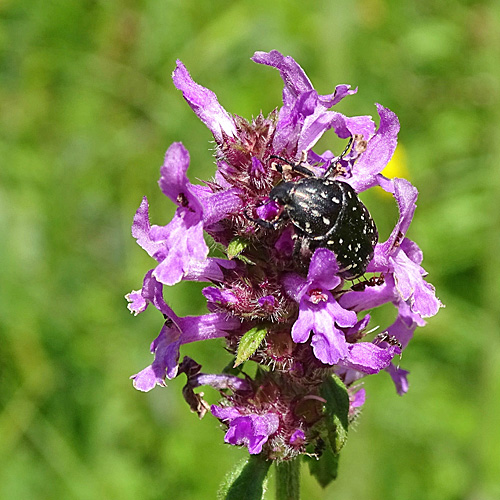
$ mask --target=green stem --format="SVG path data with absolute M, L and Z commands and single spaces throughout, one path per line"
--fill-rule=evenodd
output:
M 276 463 L 276 500 L 300 500 L 300 462 L 297 458 L 293 460 L 285 461 L 280 463 Z

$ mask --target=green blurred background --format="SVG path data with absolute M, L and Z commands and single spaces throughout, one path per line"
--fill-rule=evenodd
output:
M 168 388 L 144 394 L 134 390 L 128 377 L 150 363 L 149 344 L 161 327 L 162 317 L 152 309 L 134 319 L 127 311 L 123 294 L 140 286 L 143 275 L 154 263 L 130 237 L 130 223 L 143 194 L 149 197 L 153 222 L 167 224 L 174 207 L 158 190 L 157 181 L 164 152 L 173 141 L 182 141 L 191 153 L 190 179 L 209 178 L 214 170 L 209 133 L 186 104 L 169 78 L 177 57 L 184 61 L 196 81 L 214 90 L 227 110 L 247 118 L 280 105 L 282 84 L 277 71 L 250 62 L 253 51 L 277 49 L 296 58 L 321 93 L 329 93 L 338 82 L 359 86 L 359 93 L 343 101 L 338 109 L 347 114 L 375 114 L 375 101 L 395 110 L 401 122 L 399 165 L 421 192 L 410 235 L 425 251 L 424 265 L 446 308 L 421 329 L 402 358 L 402 366 L 411 371 L 409 394 L 399 397 L 386 373 L 365 381 L 369 400 L 341 458 L 339 479 L 322 492 L 304 469 L 303 494 L 304 499 L 386 499 L 487 500 L 500 498 L 500 275 L 499 271 L 500 141 L 500 3 L 496 1 L 366 0 L 353 1 L 178 1 L 4 0 L 0 2 L 0 422 L 0 499 L 212 499 L 230 464 L 246 455 L 245 451 L 224 445 L 217 421 L 209 415 L 200 422 L 181 399 L 182 380 L 171 381 Z M 199 286 L 183 282 L 165 294 L 180 315 L 204 313 Z M 219 341 L 183 348 L 209 371 L 218 372 L 228 360 Z M 396 217 L 393 200 L 369 192 L 365 198 L 386 238 Z M 331 134 L 322 145 L 339 147 Z

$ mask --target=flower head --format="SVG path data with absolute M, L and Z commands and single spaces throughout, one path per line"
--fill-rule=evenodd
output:
M 332 109 L 343 99 L 357 92 L 348 85 L 337 85 L 331 94 L 319 95 L 301 67 L 290 57 L 273 51 L 255 53 L 253 61 L 277 69 L 284 82 L 282 107 L 265 117 L 262 113 L 250 121 L 226 112 L 213 92 L 194 81 L 181 61 L 173 72 L 173 81 L 195 113 L 214 135 L 216 168 L 213 178 L 197 185 L 188 180 L 189 153 L 181 143 L 174 143 L 167 151 L 160 173 L 159 187 L 178 207 L 172 221 L 164 227 L 150 224 L 146 197 L 134 217 L 132 235 L 157 263 L 144 277 L 142 289 L 128 293 L 129 309 L 137 315 L 151 304 L 164 315 L 164 325 L 150 348 L 155 357 L 151 365 L 132 377 L 136 389 L 147 391 L 182 373 L 188 378 L 184 394 L 192 410 L 203 416 L 209 409 L 226 429 L 225 442 L 247 448 L 251 454 L 263 453 L 269 458 L 284 460 L 302 453 L 314 453 L 321 441 L 340 442 L 340 424 L 328 424 L 334 416 L 345 426 L 358 415 L 366 394 L 356 383 L 361 377 L 387 370 L 401 395 L 408 389 L 407 372 L 391 363 L 409 343 L 415 329 L 442 307 L 432 287 L 425 279 L 420 248 L 405 236 L 415 211 L 417 190 L 405 179 L 387 179 L 381 173 L 395 151 L 400 123 L 393 112 L 377 104 L 380 120 L 378 128 L 370 116 L 348 117 Z M 201 373 L 201 366 L 188 358 L 178 363 L 182 344 L 223 337 L 228 351 L 233 353 L 239 371 L 247 360 L 261 364 L 255 376 Z M 370 215 L 356 194 L 377 185 L 393 195 L 399 209 L 399 220 L 385 243 L 377 243 L 375 226 L 366 225 Z M 172 286 L 182 280 L 207 282 L 203 291 L 209 313 L 198 316 L 178 317 L 163 299 L 163 285 Z M 368 339 L 371 316 L 363 312 L 389 302 L 397 308 L 397 319 L 376 338 Z M 329 128 L 349 143 L 343 154 L 312 151 L 320 138 Z M 370 277 L 353 284 L 354 271 L 347 273 L 346 263 L 356 258 L 364 243 Z M 201 385 L 209 385 L 220 391 L 221 401 L 211 407 L 193 390 Z M 210 235 L 219 250 L 219 257 L 211 255 L 204 236 Z M 365 241 L 366 230 L 371 230 L 371 237 Z

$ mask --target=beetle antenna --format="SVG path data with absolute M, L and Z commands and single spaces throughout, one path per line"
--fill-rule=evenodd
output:
M 351 146 L 353 141 L 352 135 L 349 139 L 348 143 L 344 150 L 334 163 L 329 166 L 329 167 L 323 176 L 324 178 L 328 178 L 332 172 L 333 171 L 337 168 L 338 164 L 342 161 L 345 155 L 348 151 Z

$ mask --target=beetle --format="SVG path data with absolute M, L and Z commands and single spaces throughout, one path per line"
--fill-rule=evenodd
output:
M 316 176 L 311 170 L 299 164 L 294 164 L 280 157 L 272 156 L 284 162 L 305 177 L 295 181 L 282 181 L 270 191 L 269 198 L 283 208 L 277 218 L 271 223 L 275 225 L 283 216 L 290 220 L 301 243 L 312 252 L 317 248 L 326 248 L 334 252 L 340 267 L 339 276 L 351 280 L 363 275 L 374 254 L 374 248 L 378 240 L 378 230 L 368 210 L 348 183 L 331 177 L 332 172 L 337 171 L 338 166 L 352 143 L 352 137 L 345 150 L 320 178 Z

